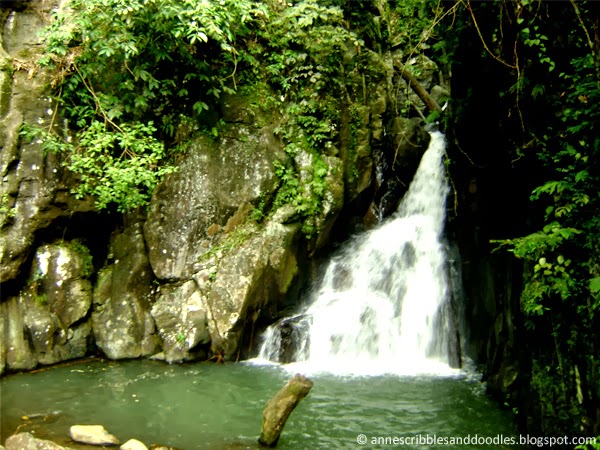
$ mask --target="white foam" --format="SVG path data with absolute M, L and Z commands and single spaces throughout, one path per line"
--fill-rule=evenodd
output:
M 298 362 L 285 365 L 286 370 L 308 373 L 326 372 L 343 375 L 375 375 L 382 374 L 415 375 L 420 374 L 453 376 L 460 372 L 448 366 L 447 343 L 448 326 L 443 307 L 448 299 L 448 294 L 445 265 L 446 257 L 441 240 L 445 218 L 445 203 L 448 190 L 442 158 L 445 144 L 442 133 L 432 133 L 431 143 L 423 157 L 417 173 L 396 213 L 379 227 L 352 240 L 344 246 L 344 250 L 330 261 L 321 283 L 313 293 L 314 300 L 306 312 L 307 332 L 303 343 L 295 343 L 299 350 L 296 356 Z M 282 344 L 280 335 L 274 327 L 267 331 L 260 356 L 264 359 L 272 359 L 278 355 Z

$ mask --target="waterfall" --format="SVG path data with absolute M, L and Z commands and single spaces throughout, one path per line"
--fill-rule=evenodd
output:
M 284 319 L 266 330 L 259 358 L 280 362 L 296 361 L 309 370 L 356 374 L 391 373 L 413 374 L 449 371 L 449 354 L 450 334 L 454 332 L 448 312 L 450 308 L 445 249 L 442 240 L 445 217 L 445 204 L 448 190 L 442 158 L 445 147 L 444 136 L 438 132 L 432 132 L 430 146 L 425 153 L 407 193 L 395 213 L 377 228 L 353 238 L 329 262 L 321 281 L 312 293 L 310 305 L 302 314 Z

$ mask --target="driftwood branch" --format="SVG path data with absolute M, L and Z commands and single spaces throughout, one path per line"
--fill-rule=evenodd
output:
M 425 88 L 421 85 L 413 74 L 409 71 L 399 64 L 396 64 L 397 69 L 402 77 L 410 86 L 417 95 L 424 103 L 430 111 L 435 111 L 442 114 L 442 109 L 437 103 L 429 94 Z
M 284 387 L 280 389 L 264 408 L 261 434 L 258 441 L 261 445 L 269 447 L 275 447 L 285 424 L 291 413 L 300 402 L 309 392 L 313 385 L 313 381 L 297 373 Z

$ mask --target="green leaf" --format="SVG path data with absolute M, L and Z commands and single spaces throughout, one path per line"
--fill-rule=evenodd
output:
M 600 293 L 600 276 L 596 277 L 589 280 L 589 287 L 590 291 L 594 294 L 596 294 Z

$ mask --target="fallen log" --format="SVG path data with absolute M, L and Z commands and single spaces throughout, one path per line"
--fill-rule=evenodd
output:
M 288 381 L 286 385 L 279 390 L 275 395 L 266 405 L 263 411 L 263 417 L 261 434 L 258 440 L 259 444 L 269 447 L 275 447 L 277 444 L 284 426 L 291 413 L 300 402 L 309 392 L 313 385 L 313 381 L 297 373 L 293 378 Z

